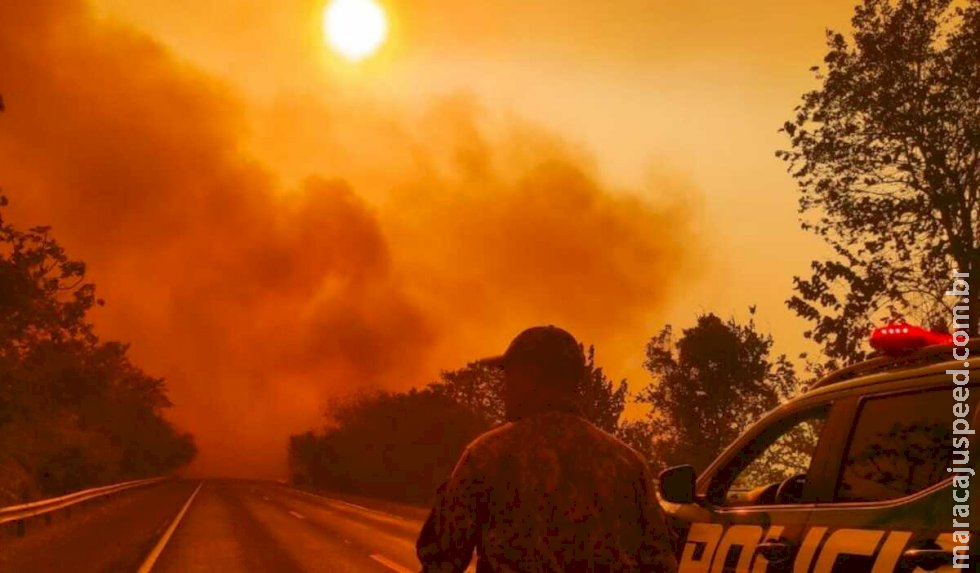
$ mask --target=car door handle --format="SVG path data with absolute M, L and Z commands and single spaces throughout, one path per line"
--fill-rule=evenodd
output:
M 951 565 L 953 562 L 952 553 L 943 549 L 935 548 L 917 548 L 906 550 L 902 556 L 902 560 L 906 567 L 913 568 L 917 567 L 929 571 L 937 569 L 944 565 Z
M 775 564 L 786 562 L 792 558 L 794 548 L 789 542 L 778 540 L 766 540 L 757 546 L 756 551 L 768 561 Z

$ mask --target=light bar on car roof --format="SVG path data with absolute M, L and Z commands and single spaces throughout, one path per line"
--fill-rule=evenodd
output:
M 930 331 L 917 326 L 906 324 L 891 324 L 874 329 L 870 338 L 870 344 L 876 350 L 889 355 L 901 355 L 928 346 L 944 344 L 952 344 L 954 338 L 949 334 Z

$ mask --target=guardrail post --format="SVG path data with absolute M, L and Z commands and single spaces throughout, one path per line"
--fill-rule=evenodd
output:
M 19 537 L 23 537 L 26 533 L 26 519 L 20 519 L 15 522 L 16 529 L 15 534 Z

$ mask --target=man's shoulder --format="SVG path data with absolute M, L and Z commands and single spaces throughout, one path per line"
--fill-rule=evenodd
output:
M 484 472 L 488 467 L 493 465 L 512 448 L 513 439 L 508 438 L 513 432 L 513 424 L 508 422 L 489 430 L 473 439 L 464 449 L 456 471 L 475 472 Z
M 586 422 L 589 427 L 589 432 L 594 442 L 600 444 L 611 453 L 615 453 L 620 460 L 622 464 L 639 471 L 645 470 L 647 463 L 643 456 L 633 448 L 614 435 L 590 423 Z
M 514 422 L 506 422 L 487 431 L 473 439 L 466 448 L 467 452 L 474 453 L 493 448 L 500 443 L 507 440 L 514 431 Z
M 543 436 L 546 443 L 559 447 L 563 444 L 582 451 L 584 456 L 589 452 L 606 456 L 615 456 L 622 464 L 638 469 L 647 465 L 641 454 L 618 438 L 579 416 L 564 414 L 547 414 L 503 424 L 480 435 L 467 446 L 466 451 L 469 455 L 482 458 L 491 457 L 498 453 L 510 452 L 540 441 Z

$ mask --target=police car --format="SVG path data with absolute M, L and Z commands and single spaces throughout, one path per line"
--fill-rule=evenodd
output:
M 669 524 L 679 533 L 678 559 L 681 573 L 875 573 L 980 570 L 980 555 L 969 550 L 977 548 L 980 512 L 966 518 L 963 505 L 978 508 L 966 496 L 980 497 L 980 479 L 970 475 L 977 465 L 970 460 L 973 428 L 980 426 L 976 407 L 980 392 L 980 345 L 976 339 L 966 344 L 977 360 L 954 360 L 952 341 L 911 325 L 893 325 L 875 330 L 871 344 L 883 355 L 838 371 L 814 383 L 805 393 L 772 411 L 743 434 L 697 477 L 691 465 L 669 468 L 660 474 L 659 492 Z M 970 407 L 968 416 L 954 427 L 957 398 Z M 968 483 L 976 485 L 976 493 L 961 488 Z M 951 370 L 960 370 L 958 387 Z

